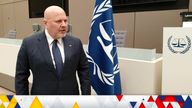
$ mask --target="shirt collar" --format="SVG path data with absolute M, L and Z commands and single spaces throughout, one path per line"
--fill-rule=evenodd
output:
M 47 38 L 48 44 L 51 45 L 54 40 L 48 32 L 46 28 L 45 30 L 45 33 Z M 58 39 L 57 39 L 59 44 L 63 43 L 62 42 L 62 39 L 60 38 Z

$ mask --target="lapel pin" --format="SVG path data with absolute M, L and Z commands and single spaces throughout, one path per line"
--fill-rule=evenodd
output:
M 70 47 L 72 47 L 71 43 L 69 46 Z

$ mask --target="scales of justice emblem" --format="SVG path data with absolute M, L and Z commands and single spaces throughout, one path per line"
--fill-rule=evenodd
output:
M 189 52 L 189 50 L 191 46 L 191 39 L 187 36 L 184 38 L 173 38 L 173 36 L 170 36 L 168 39 L 168 40 L 167 44 L 170 51 L 177 54 L 177 53 L 181 54 L 185 54 L 188 50 Z

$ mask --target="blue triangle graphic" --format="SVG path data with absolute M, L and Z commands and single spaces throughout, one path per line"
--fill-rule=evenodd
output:
M 182 96 L 183 95 L 176 95 L 175 98 L 177 102 L 184 102 L 184 100 Z
M 130 103 L 132 107 L 133 108 L 135 107 L 133 106 L 135 106 L 137 102 L 130 102 Z
M 185 102 L 184 101 L 184 106 L 183 104 L 182 108 L 191 108 L 192 104 L 192 101 L 190 97 L 188 96 Z
M 166 96 L 164 95 L 160 95 L 159 97 L 162 102 L 164 100 Z
M 17 103 L 15 107 L 16 108 L 21 108 L 19 104 Z
M 10 102 L 13 96 L 14 95 L 7 95 L 7 97 L 9 100 Z

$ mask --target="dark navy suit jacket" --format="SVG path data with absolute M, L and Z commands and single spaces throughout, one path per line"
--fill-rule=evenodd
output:
M 90 79 L 88 66 L 88 62 L 84 51 L 82 45 L 81 41 L 77 38 L 70 36 L 66 36 L 62 38 L 64 45 L 65 61 L 63 65 L 64 65 L 64 70 L 61 77 L 59 78 L 56 73 L 52 60 L 51 55 L 46 37 L 45 32 L 41 32 L 33 35 L 24 39 L 21 46 L 18 54 L 16 67 L 15 82 L 15 86 L 16 94 L 19 95 L 28 95 L 29 93 L 29 85 L 28 78 L 30 75 L 30 71 L 28 70 L 31 70 L 33 76 L 33 80 L 31 92 L 32 95 L 78 95 L 79 93 L 79 89 L 76 77 L 76 72 L 78 76 L 80 81 L 80 88 L 83 95 L 89 95 L 91 91 L 90 88 Z

